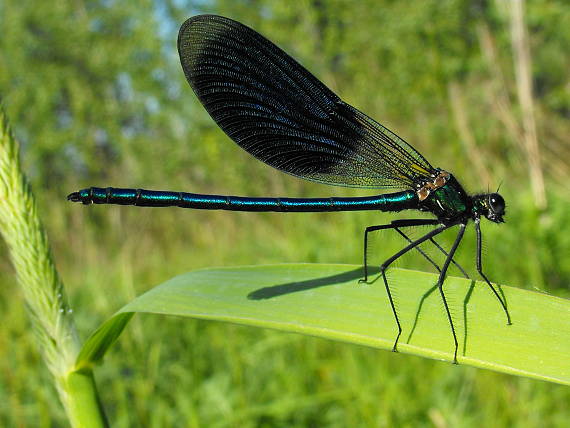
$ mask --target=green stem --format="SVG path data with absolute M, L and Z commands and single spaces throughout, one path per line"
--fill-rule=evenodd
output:
M 70 373 L 65 380 L 65 390 L 68 398 L 68 402 L 66 407 L 68 415 L 73 426 L 89 428 L 107 427 L 108 425 L 97 391 L 95 382 L 92 370 L 78 370 Z

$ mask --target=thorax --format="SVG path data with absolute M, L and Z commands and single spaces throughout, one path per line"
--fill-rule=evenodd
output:
M 420 200 L 419 208 L 423 211 L 427 211 L 431 212 L 444 223 L 463 217 L 470 216 L 472 209 L 472 201 L 463 188 L 453 175 L 444 171 L 440 171 L 439 175 L 431 182 L 425 183 L 419 187 L 417 193 Z

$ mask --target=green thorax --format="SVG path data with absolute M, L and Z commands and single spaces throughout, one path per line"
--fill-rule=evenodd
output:
M 421 202 L 420 209 L 426 211 L 430 211 L 440 219 L 445 220 L 451 220 L 468 214 L 472 209 L 472 204 L 471 199 L 453 175 L 450 175 L 445 185 L 432 191 L 428 198 Z

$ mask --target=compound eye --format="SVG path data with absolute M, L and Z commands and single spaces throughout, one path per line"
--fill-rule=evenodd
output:
M 488 203 L 489 207 L 493 213 L 500 215 L 504 214 L 505 210 L 505 202 L 501 195 L 497 193 L 493 193 L 488 196 Z

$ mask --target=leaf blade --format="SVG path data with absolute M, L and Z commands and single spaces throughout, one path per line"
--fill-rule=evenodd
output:
M 125 315 L 140 312 L 175 315 L 230 322 L 310 335 L 350 343 L 391 350 L 396 333 L 396 327 L 382 281 L 358 286 L 358 279 L 362 277 L 361 267 L 349 265 L 285 264 L 281 265 L 253 266 L 199 270 L 178 276 L 154 288 L 126 305 L 87 341 L 77 363 L 81 365 L 90 365 L 101 359 L 128 321 Z M 509 326 L 498 302 L 484 283 L 449 277 L 444 286 L 454 315 L 454 322 L 460 343 L 458 360 L 461 364 L 570 385 L 570 367 L 565 362 L 570 350 L 570 301 L 540 293 L 502 286 L 513 320 L 513 325 Z M 390 280 L 396 293 L 396 302 L 403 329 L 398 351 L 435 359 L 452 360 L 453 342 L 437 290 L 432 291 L 438 276 L 426 273 L 399 269 L 390 269 Z M 114 323 L 124 323 L 119 329 Z M 432 293 L 425 295 L 431 287 Z

